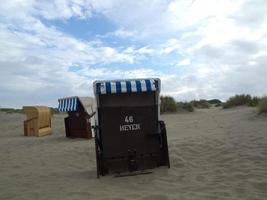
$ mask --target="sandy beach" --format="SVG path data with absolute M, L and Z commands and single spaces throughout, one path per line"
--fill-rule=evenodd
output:
M 63 119 L 65 115 L 54 115 L 53 120 L 53 135 L 38 138 L 34 137 L 24 137 L 22 125 L 25 118 L 24 114 L 7 114 L 0 111 L 0 199 L 6 200 L 13 199 L 23 200 L 48 199 L 87 199 L 130 199 L 157 200 L 178 199 L 185 200 L 244 199 L 266 199 L 267 195 L 267 115 L 258 116 L 255 108 L 239 107 L 238 108 L 223 110 L 219 108 L 215 108 L 198 110 L 194 113 L 170 114 L 161 116 L 167 125 L 167 129 L 171 166 L 170 170 L 164 167 L 152 170 L 152 174 L 117 178 L 111 175 L 97 179 L 96 174 L 94 144 L 94 140 L 78 139 L 69 139 L 65 137 Z

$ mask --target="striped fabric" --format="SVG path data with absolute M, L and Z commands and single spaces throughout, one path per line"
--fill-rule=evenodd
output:
M 137 92 L 141 92 L 158 91 L 160 90 L 160 80 L 158 79 L 131 79 L 130 80 L 126 80 L 106 81 L 95 81 L 94 84 L 94 91 L 96 95 L 107 94 L 129 93 Z
M 69 97 L 67 98 L 63 98 L 58 100 L 59 104 L 58 108 L 59 112 L 65 112 L 72 111 L 76 111 L 78 106 L 77 107 L 78 103 L 78 97 Z

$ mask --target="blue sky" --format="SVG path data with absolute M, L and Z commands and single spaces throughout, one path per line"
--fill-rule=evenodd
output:
M 84 40 L 93 40 L 97 39 L 97 36 L 100 36 L 110 32 L 116 31 L 117 28 L 115 23 L 114 23 L 107 18 L 103 15 L 98 13 L 94 13 L 91 17 L 87 19 L 83 19 L 75 17 L 69 18 L 68 20 L 64 20 L 60 19 L 52 20 L 42 19 L 42 22 L 47 25 L 56 27 L 59 31 L 63 32 L 77 38 Z
M 0 67 L 1 71 L 0 100 L 0 107 L 20 107 L 24 105 L 42 105 L 57 106 L 57 98 L 76 95 L 85 96 L 93 96 L 92 84 L 94 80 L 129 78 L 158 77 L 162 79 L 162 95 L 172 95 L 176 100 L 186 101 L 203 98 L 209 99 L 218 98 L 224 100 L 237 93 L 248 93 L 261 96 L 267 94 L 267 27 L 267 4 L 265 0 L 144 0 L 136 1 L 114 0 L 49 0 L 45 1 L 31 0 L 13 0 L 0 5 Z

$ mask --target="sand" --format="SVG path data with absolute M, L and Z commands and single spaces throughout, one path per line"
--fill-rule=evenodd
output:
M 0 113 L 0 200 L 17 199 L 21 200 L 50 199 L 130 199 L 156 200 L 179 199 L 209 200 L 220 199 L 267 199 L 267 116 L 258 116 L 254 108 L 241 107 L 222 111 L 218 108 L 199 110 L 193 113 L 162 115 L 167 125 L 171 166 L 170 170 L 164 167 L 153 170 L 153 174 L 116 178 L 111 175 L 97 179 L 96 174 L 94 144 L 93 140 L 77 139 L 69 139 L 64 136 L 63 115 L 55 115 L 53 119 L 53 135 L 40 138 L 23 136 L 22 122 L 25 117 L 21 114 L 10 114 Z

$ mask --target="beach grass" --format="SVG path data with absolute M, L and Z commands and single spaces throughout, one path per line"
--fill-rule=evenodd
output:
M 185 112 L 192 112 L 194 111 L 194 107 L 193 107 L 192 103 L 188 102 L 176 102 L 174 98 L 170 96 L 161 96 L 161 102 L 160 109 L 161 113 L 168 113 Z
M 267 113 L 267 96 L 263 97 L 259 102 L 258 107 L 258 112 L 261 113 Z
M 200 109 L 206 109 L 211 107 L 211 105 L 208 101 L 204 99 L 199 99 L 201 100 L 195 100 L 191 101 L 191 103 L 195 108 Z
M 223 104 L 223 108 L 231 108 L 233 107 L 245 105 L 254 107 L 257 106 L 260 100 L 260 98 L 258 97 L 252 97 L 252 96 L 248 94 L 244 94 L 238 95 L 238 94 L 236 95 L 231 97 Z

